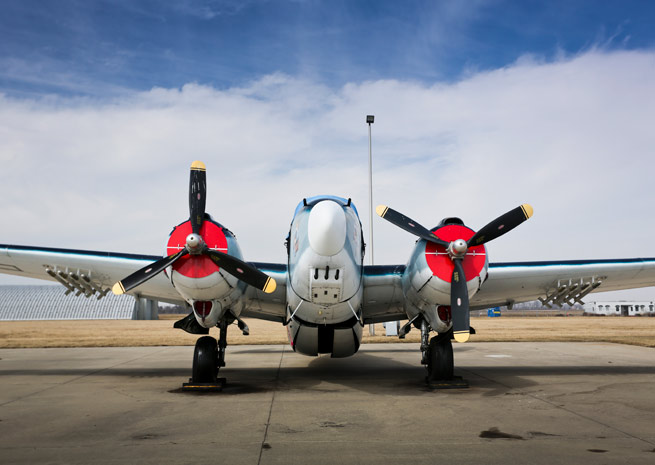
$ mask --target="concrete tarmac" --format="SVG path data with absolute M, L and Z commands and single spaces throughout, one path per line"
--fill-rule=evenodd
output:
M 311 358 L 295 354 L 286 346 L 228 346 L 227 367 L 221 372 L 229 381 L 223 393 L 186 393 L 179 389 L 189 376 L 193 347 L 37 349 L 0 349 L 0 464 L 46 463 L 235 464 L 407 464 L 464 463 L 495 464 L 519 463 L 546 464 L 655 463 L 655 349 L 603 343 L 469 343 L 455 345 L 456 373 L 469 380 L 470 389 L 431 391 L 426 387 L 417 344 L 368 344 L 349 359 Z

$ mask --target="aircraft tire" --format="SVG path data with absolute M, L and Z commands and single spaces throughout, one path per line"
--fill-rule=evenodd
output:
M 218 353 L 217 340 L 210 336 L 203 336 L 198 339 L 195 346 L 193 362 L 192 377 L 192 381 L 196 383 L 211 383 L 216 382 L 218 373 Z
M 431 339 L 429 344 L 428 375 L 430 380 L 449 380 L 453 379 L 454 369 L 454 362 L 452 344 L 449 338 L 436 336 Z

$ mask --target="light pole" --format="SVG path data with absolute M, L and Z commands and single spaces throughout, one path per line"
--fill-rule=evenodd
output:
M 374 115 L 366 115 L 366 123 L 368 124 L 369 146 L 369 229 L 370 233 L 369 237 L 370 251 L 370 264 L 374 266 L 373 228 L 373 204 L 372 181 L 372 149 L 371 126 L 374 122 Z M 369 335 L 374 337 L 375 333 L 374 324 L 369 324 Z

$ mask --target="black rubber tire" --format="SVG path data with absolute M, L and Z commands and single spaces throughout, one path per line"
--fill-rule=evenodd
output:
M 436 336 L 431 339 L 429 345 L 428 370 L 428 376 L 430 380 L 452 380 L 454 375 L 454 362 L 452 344 L 449 338 Z
M 193 362 L 192 381 L 198 383 L 209 383 L 216 382 L 218 373 L 218 351 L 217 340 L 210 336 L 203 336 L 198 339 L 195 346 Z

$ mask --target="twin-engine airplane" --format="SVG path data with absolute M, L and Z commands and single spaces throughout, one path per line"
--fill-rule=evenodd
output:
M 242 316 L 278 321 L 287 327 L 289 342 L 294 351 L 311 356 L 330 353 L 332 357 L 349 357 L 359 350 L 364 324 L 408 319 L 400 331 L 401 338 L 414 327 L 421 331 L 421 363 L 427 366 L 429 382 L 453 380 L 453 353 L 451 339 L 465 343 L 472 332 L 468 310 L 506 305 L 540 299 L 545 305 L 580 302 L 590 292 L 655 286 L 655 259 L 634 259 L 505 263 L 489 263 L 485 244 L 508 232 L 532 216 L 532 208 L 524 203 L 475 232 L 456 217 L 446 218 L 430 230 L 387 206 L 378 206 L 378 215 L 419 238 L 406 265 L 365 266 L 362 228 L 355 205 L 348 199 L 332 196 L 320 196 L 303 199 L 296 208 L 286 242 L 288 264 L 245 263 L 234 234 L 205 213 L 206 187 L 205 165 L 197 160 L 191 166 L 189 198 L 190 218 L 173 229 L 168 242 L 166 257 L 8 245 L 0 245 L 0 272 L 27 277 L 56 280 L 77 294 L 105 296 L 111 286 L 114 293 L 188 305 L 191 314 L 173 325 L 193 334 L 205 334 L 197 340 L 193 361 L 192 384 L 216 384 L 219 368 L 225 365 L 227 326 L 235 322 L 245 335 L 249 331 Z M 211 327 L 219 327 L 219 341 L 207 335 Z

